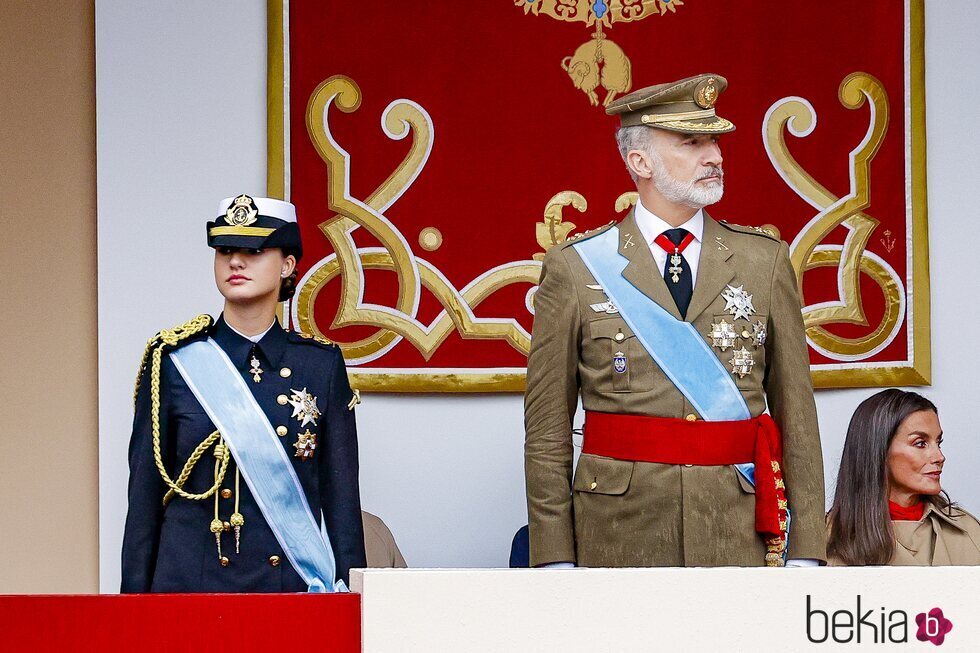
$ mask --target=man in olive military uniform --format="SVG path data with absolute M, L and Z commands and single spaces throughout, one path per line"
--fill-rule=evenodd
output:
M 713 220 L 702 208 L 721 200 L 724 174 L 718 136 L 736 128 L 715 112 L 715 104 L 728 82 L 719 75 L 707 74 L 639 90 L 613 103 L 607 112 L 620 115 L 619 148 L 639 195 L 627 218 L 554 246 L 545 257 L 539 289 L 534 297 L 535 317 L 525 393 L 526 467 L 531 566 L 814 566 L 825 560 L 822 460 L 797 280 L 790 263 L 788 246 L 770 229 L 740 227 Z M 572 478 L 572 421 L 580 394 L 586 414 L 583 451 Z
M 139 372 L 130 454 L 129 504 L 122 553 L 122 592 L 287 592 L 344 590 L 350 568 L 366 566 L 358 480 L 358 455 L 354 409 L 359 397 L 350 387 L 341 350 L 329 341 L 284 330 L 275 317 L 276 305 L 295 289 L 295 265 L 302 252 L 294 206 L 280 200 L 242 196 L 221 201 L 218 218 L 208 224 L 208 244 L 215 249 L 215 281 L 225 300 L 223 315 L 215 322 L 205 314 L 175 329 L 165 330 L 150 341 Z

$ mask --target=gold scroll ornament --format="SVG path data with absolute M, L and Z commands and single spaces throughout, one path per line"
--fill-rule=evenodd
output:
M 774 104 L 768 111 L 764 125 L 765 144 L 773 165 L 792 190 L 819 211 L 797 236 L 791 246 L 791 260 L 802 290 L 804 272 L 820 267 L 837 267 L 841 301 L 803 308 L 808 338 L 816 349 L 829 358 L 845 361 L 861 360 L 870 357 L 893 340 L 904 319 L 905 291 L 901 278 L 883 260 L 867 251 L 867 243 L 880 222 L 864 212 L 870 204 L 870 166 L 884 138 L 888 126 L 889 106 L 887 95 L 880 81 L 867 73 L 855 72 L 845 78 L 838 89 L 839 100 L 844 107 L 855 110 L 869 103 L 870 121 L 865 138 L 849 155 L 851 187 L 849 194 L 838 198 L 806 172 L 789 152 L 783 135 L 786 129 L 798 137 L 808 136 L 815 126 L 816 116 L 810 103 L 797 98 L 786 98 Z M 857 338 L 848 338 L 828 332 L 823 326 L 843 323 L 869 326 L 860 291 L 861 274 L 869 275 L 883 293 L 885 309 L 879 324 L 868 334 Z M 830 232 L 842 225 L 849 231 L 843 245 L 820 245 Z
M 354 80 L 336 75 L 322 82 L 312 94 L 306 113 L 307 132 L 328 170 L 327 205 L 335 214 L 318 225 L 336 252 L 318 262 L 306 276 L 297 294 L 293 313 L 301 331 L 323 335 L 312 311 L 319 291 L 338 274 L 341 279 L 341 298 L 331 328 L 364 325 L 380 327 L 372 336 L 355 342 L 337 343 L 352 366 L 378 358 L 404 337 L 428 360 L 453 330 L 470 339 L 502 339 L 525 355 L 530 349 L 530 334 L 513 318 L 479 318 L 472 312 L 484 299 L 505 286 L 515 283 L 537 284 L 541 265 L 533 261 L 513 261 L 490 269 L 459 291 L 435 265 L 415 255 L 401 231 L 383 213 L 404 193 L 424 167 L 432 147 L 433 127 L 430 117 L 419 105 L 404 99 L 389 104 L 382 117 L 384 133 L 398 141 L 412 132 L 414 136 L 409 152 L 395 170 L 364 202 L 348 194 L 350 156 L 335 140 L 330 130 L 329 110 L 332 105 L 347 113 L 358 110 L 362 95 Z M 395 271 L 398 282 L 398 297 L 395 308 L 362 302 L 366 269 Z M 431 292 L 445 309 L 427 325 L 416 319 L 422 286 Z M 383 244 L 381 248 L 357 248 L 351 234 L 362 227 Z

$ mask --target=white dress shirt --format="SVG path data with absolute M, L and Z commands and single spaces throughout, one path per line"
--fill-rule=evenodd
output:
M 246 335 L 242 333 L 236 329 L 226 322 L 227 326 L 234 332 L 246 339 L 254 343 L 258 343 L 272 328 L 275 324 L 275 319 L 266 330 L 259 334 L 251 336 Z
M 642 236 L 650 249 L 663 277 L 669 254 L 653 241 L 661 234 L 668 230 L 675 228 L 648 210 L 638 201 L 634 210 L 634 217 Z M 678 227 L 686 230 L 693 235 L 694 239 L 682 253 L 690 268 L 692 276 L 692 289 L 696 281 L 704 227 L 704 221 L 703 210 L 699 209 L 689 220 Z

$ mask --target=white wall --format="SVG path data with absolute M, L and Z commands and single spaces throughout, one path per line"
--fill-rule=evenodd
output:
M 217 199 L 241 192 L 264 194 L 266 173 L 265 76 L 266 47 L 265 2 L 156 3 L 100 0 L 97 4 L 97 70 L 99 230 L 101 590 L 117 591 L 122 527 L 126 509 L 126 451 L 131 425 L 131 387 L 145 340 L 156 332 L 202 312 L 218 313 L 221 301 L 211 282 L 211 253 L 205 245 L 205 220 L 211 219 Z M 519 396 L 368 395 L 358 413 L 363 507 L 385 518 L 411 566 L 506 566 L 511 536 L 524 523 L 522 402 Z M 972 28 L 980 19 L 980 6 L 967 0 L 927 3 L 926 26 L 930 242 L 932 271 L 934 386 L 924 391 L 939 403 L 949 461 L 943 483 L 954 498 L 980 511 L 980 446 L 972 402 L 980 345 L 969 340 L 980 320 L 977 296 L 980 261 L 972 234 L 973 208 L 968 193 L 971 174 L 980 169 L 980 132 L 970 128 L 980 96 L 975 80 L 980 44 Z M 828 486 L 831 490 L 848 417 L 870 390 L 822 391 L 817 394 Z

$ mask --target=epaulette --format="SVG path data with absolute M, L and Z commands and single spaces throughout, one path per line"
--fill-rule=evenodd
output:
M 560 247 L 564 247 L 575 243 L 585 239 L 591 238 L 600 234 L 617 224 L 615 220 L 596 228 L 572 235 L 562 242 L 557 245 Z
M 318 344 L 326 347 L 333 348 L 337 346 L 334 342 L 330 340 L 317 335 L 313 335 L 302 332 L 292 331 L 288 332 L 288 336 L 295 336 L 294 341 L 307 344 Z
M 722 220 L 718 222 L 731 231 L 753 235 L 760 235 L 769 238 L 778 242 L 781 238 L 778 228 L 771 224 L 765 224 L 761 226 L 750 226 L 733 224 Z

